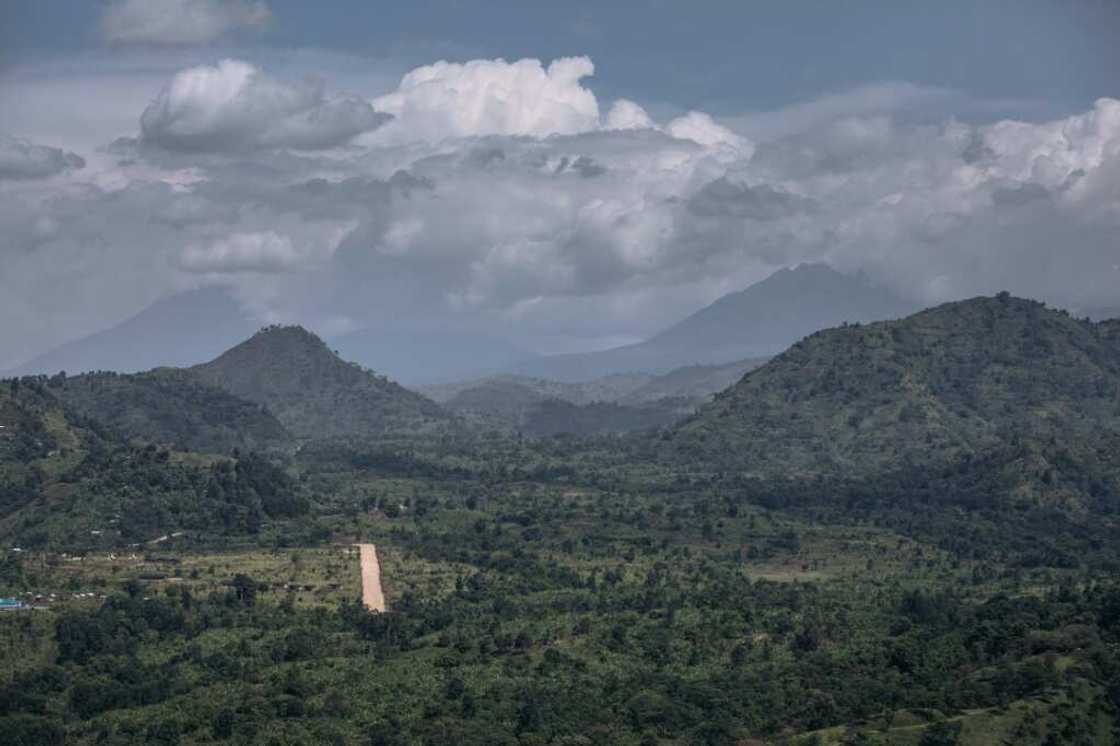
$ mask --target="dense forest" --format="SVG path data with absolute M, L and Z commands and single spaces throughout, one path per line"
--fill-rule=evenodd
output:
M 0 595 L 26 599 L 44 611 L 0 611 L 0 732 L 9 743 L 512 744 L 1105 744 L 1120 741 L 1120 349 L 1115 324 L 1081 321 L 1031 302 L 1003 296 L 935 308 L 905 320 L 822 331 L 752 372 L 686 422 L 620 436 L 580 432 L 581 420 L 547 435 L 481 427 L 353 368 L 361 386 L 376 386 L 389 417 L 416 417 L 406 429 L 357 428 L 374 414 L 303 380 L 309 367 L 288 364 L 305 342 L 319 365 L 332 359 L 301 336 L 285 340 L 281 365 L 257 337 L 252 358 L 265 377 L 203 381 L 173 373 L 13 379 L 0 384 Z M 377 543 L 390 610 L 370 613 L 359 602 L 354 541 Z M 315 433 L 291 427 L 298 411 L 328 418 L 334 405 L 351 417 Z M 265 399 L 278 393 L 308 397 L 281 414 Z

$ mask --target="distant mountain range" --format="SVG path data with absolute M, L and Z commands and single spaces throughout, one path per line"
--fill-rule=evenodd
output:
M 547 356 L 517 366 L 516 373 L 562 381 L 585 381 L 616 373 L 639 371 L 661 373 L 684 366 L 723 364 L 737 360 L 774 355 L 809 333 L 849 322 L 863 322 L 896 318 L 918 309 L 913 305 L 862 277 L 842 274 L 823 264 L 804 264 L 792 269 L 784 269 L 741 291 L 729 294 L 642 343 L 597 352 Z
M 899 320 L 847 325 L 811 334 L 765 364 L 755 358 L 723 366 L 690 366 L 662 375 L 614 375 L 577 385 L 509 375 L 423 389 L 439 403 L 339 357 L 319 337 L 299 327 L 267 327 L 209 362 L 188 368 L 26 379 L 28 391 L 57 399 L 70 423 L 101 438 L 134 440 L 211 453 L 245 449 L 287 449 L 298 441 L 345 436 L 371 439 L 437 433 L 464 433 L 471 426 L 537 435 L 595 435 L 661 427 L 661 436 L 645 441 L 655 459 L 751 479 L 859 479 L 863 490 L 880 484 L 885 491 L 987 498 L 1117 511 L 1120 505 L 1120 320 L 1095 322 L 1002 294 L 938 306 Z M 34 450 L 51 421 L 28 407 L 5 415 L 4 425 L 29 433 L 20 447 Z
M 642 343 L 593 353 L 539 356 L 495 336 L 462 332 L 406 332 L 366 329 L 327 340 L 345 358 L 412 386 L 477 378 L 503 372 L 567 382 L 587 381 L 618 373 L 661 374 L 683 366 L 724 364 L 743 359 L 773 355 L 812 331 L 851 322 L 896 318 L 916 308 L 863 278 L 841 274 L 820 263 L 780 271 L 742 291 L 732 293 Z M 210 288 L 182 293 L 156 303 L 115 327 L 61 346 L 11 371 L 8 375 L 105 370 L 132 372 L 166 366 L 183 367 L 208 361 L 251 334 L 260 326 L 224 289 Z
M 766 359 L 752 359 L 719 366 L 687 366 L 660 376 L 646 373 L 615 374 L 585 382 L 567 383 L 510 374 L 500 375 L 472 381 L 422 387 L 416 389 L 469 422 L 500 430 L 518 431 L 528 435 L 550 435 L 564 432 L 585 435 L 617 433 L 668 425 L 690 414 L 713 395 L 734 383 L 746 372 L 764 363 Z

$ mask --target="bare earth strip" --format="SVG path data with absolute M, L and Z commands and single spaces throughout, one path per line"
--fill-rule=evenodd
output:
M 362 587 L 362 602 L 370 611 L 384 612 L 386 607 L 380 579 L 380 568 L 375 546 L 371 544 L 359 544 Z

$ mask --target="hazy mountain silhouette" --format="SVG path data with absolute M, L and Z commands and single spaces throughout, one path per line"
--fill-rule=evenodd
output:
M 731 386 L 748 371 L 764 363 L 766 359 L 751 359 L 718 366 L 686 366 L 662 375 L 643 374 L 616 374 L 583 382 L 561 382 L 509 374 L 468 381 L 419 387 L 418 391 L 468 421 L 499 429 L 517 430 L 527 434 L 552 434 L 560 432 L 587 434 L 625 431 L 668 424 L 689 415 L 714 394 Z
M 154 303 L 135 315 L 108 329 L 62 345 L 39 356 L 8 373 L 22 375 L 65 371 L 71 374 L 92 371 L 138 372 L 166 366 L 181 367 L 196 364 L 213 358 L 231 346 L 253 334 L 262 325 L 250 317 L 223 288 L 211 287 L 180 293 Z
M 72 374 L 93 371 L 138 372 L 160 367 L 185 367 L 206 362 L 255 333 L 263 323 L 249 316 L 224 288 L 212 287 L 180 293 L 154 303 L 132 317 L 108 329 L 62 345 L 6 372 L 11 375 L 52 374 L 63 371 Z M 498 337 L 481 334 L 429 332 L 416 333 L 364 330 L 329 339 L 331 345 L 346 358 L 398 380 L 417 385 L 479 377 L 500 371 L 535 355 Z
M 728 294 L 675 325 L 641 343 L 597 352 L 548 356 L 516 366 L 517 373 L 567 381 L 584 380 L 625 371 L 664 372 L 687 365 L 716 365 L 749 358 L 765 357 L 776 354 L 807 334 L 847 322 L 860 322 L 896 318 L 917 309 L 913 305 L 862 277 L 842 274 L 823 264 L 805 264 L 792 269 L 783 269 L 744 290 Z

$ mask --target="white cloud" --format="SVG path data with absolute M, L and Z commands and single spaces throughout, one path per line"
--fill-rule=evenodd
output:
M 173 150 L 191 152 L 216 152 L 278 147 L 318 149 L 342 145 L 361 133 L 376 128 L 387 118 L 374 111 L 368 102 L 355 98 L 327 98 L 322 84 L 310 82 L 296 85 L 272 79 L 251 64 L 226 58 L 214 66 L 200 66 L 181 71 L 145 110 L 141 118 L 142 142 Z
M 75 169 L 82 169 L 85 165 L 85 160 L 76 154 L 57 148 L 33 143 L 23 139 L 0 134 L 0 179 L 37 179 L 44 178 Z
M 271 20 L 271 14 L 266 2 L 242 0 L 114 0 L 105 8 L 100 24 L 101 35 L 106 42 L 121 44 L 198 44 L 210 42 L 236 30 L 261 28 Z
M 1086 172 L 1099 168 L 1106 159 L 1116 157 L 1120 132 L 1120 100 L 1100 98 L 1089 112 L 1041 125 L 1010 121 L 1002 121 L 981 130 L 982 142 L 991 155 L 983 160 L 989 163 L 992 174 L 1020 181 L 1029 181 L 1052 188 L 1062 186 L 1075 173 Z
M 595 95 L 581 84 L 582 79 L 593 74 L 595 66 L 585 57 L 555 59 L 546 69 L 537 59 L 524 59 L 511 63 L 501 60 L 475 60 L 462 64 L 442 61 L 412 70 L 403 77 L 397 90 L 375 99 L 372 104 L 379 111 L 393 115 L 395 120 L 382 134 L 385 138 L 401 140 L 490 135 L 524 135 L 540 137 L 555 134 L 570 134 L 596 129 L 599 125 L 599 109 Z
M 608 113 L 605 124 L 605 130 L 654 129 L 656 125 L 644 108 L 632 101 L 625 99 L 618 99 L 612 105 Z
M 180 260 L 181 266 L 189 272 L 195 273 L 268 272 L 278 272 L 297 264 L 301 258 L 290 237 L 270 231 L 255 233 L 238 233 L 207 245 L 191 245 L 184 250 Z
M 414 69 L 405 75 L 396 90 L 373 100 L 374 109 L 393 116 L 393 121 L 366 140 L 368 144 L 388 145 L 422 141 L 437 143 L 446 139 L 497 135 L 543 137 L 615 130 L 660 129 L 646 111 L 632 100 L 617 99 L 603 118 L 596 95 L 581 82 L 594 73 L 594 65 L 588 57 L 557 58 L 546 67 L 538 59 L 523 59 L 510 63 L 502 59 L 470 61 L 462 64 L 443 61 Z M 669 122 L 663 129 L 671 135 L 709 147 L 731 147 L 749 156 L 751 143 L 702 112 L 692 111 Z
M 748 158 L 753 149 L 749 141 L 723 126 L 715 122 L 710 115 L 697 111 L 692 111 L 670 121 L 666 126 L 666 131 L 671 135 L 679 139 L 687 139 L 708 147 L 721 146 L 728 146 L 742 151 Z

